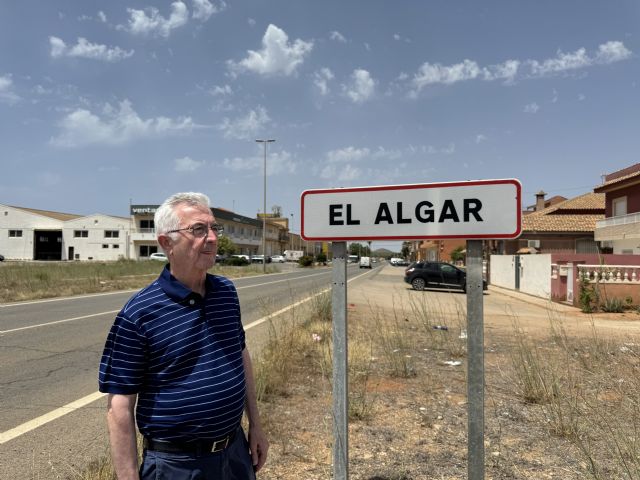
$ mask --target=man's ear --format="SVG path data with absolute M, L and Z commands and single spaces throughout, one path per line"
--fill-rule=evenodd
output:
M 168 254 L 170 253 L 171 247 L 173 243 L 171 239 L 168 235 L 162 235 L 162 234 L 158 236 L 158 242 L 163 250 Z

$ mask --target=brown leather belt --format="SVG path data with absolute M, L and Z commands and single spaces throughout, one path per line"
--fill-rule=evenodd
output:
M 167 453 L 192 453 L 198 455 L 221 451 L 225 449 L 235 440 L 236 429 L 227 436 L 214 440 L 206 440 L 188 441 L 180 442 L 155 440 L 148 437 L 144 437 L 143 442 L 143 448 L 151 451 L 155 451 Z

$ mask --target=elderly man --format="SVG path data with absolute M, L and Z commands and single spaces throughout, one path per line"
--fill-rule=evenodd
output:
M 261 427 L 257 406 L 251 360 L 245 345 L 245 334 L 240 318 L 239 300 L 234 285 L 226 278 L 209 274 L 207 270 L 214 265 L 220 226 L 216 224 L 205 195 L 196 193 L 180 193 L 169 197 L 154 214 L 157 240 L 170 261 L 159 278 L 131 298 L 117 316 L 108 336 L 100 366 L 99 391 L 109 393 L 107 417 L 113 462 L 119 479 L 253 479 L 266 460 L 268 443 Z M 138 470 L 135 423 L 144 437 L 143 463 Z M 244 410 L 248 418 L 248 442 L 240 425 Z

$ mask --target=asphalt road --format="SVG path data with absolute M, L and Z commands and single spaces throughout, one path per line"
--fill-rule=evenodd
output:
M 0 305 L 0 479 L 39 479 L 68 478 L 82 469 L 87 462 L 106 452 L 105 398 L 97 392 L 97 369 L 106 337 L 116 314 L 134 291 L 120 292 Z M 235 279 L 240 299 L 244 326 L 255 324 L 267 315 L 331 287 L 331 268 L 299 269 L 284 264 L 282 273 Z M 260 328 L 247 329 L 248 341 L 260 333 Z M 350 278 L 364 272 L 351 265 L 348 270 Z

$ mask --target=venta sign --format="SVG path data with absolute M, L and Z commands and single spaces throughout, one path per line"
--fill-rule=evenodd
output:
M 469 239 L 507 239 L 519 237 L 521 230 L 521 185 L 517 179 L 503 179 L 440 183 L 378 186 L 313 190 L 304 191 L 301 196 L 301 210 L 302 214 L 301 235 L 305 240 L 318 241 L 380 240 L 385 239 L 394 240 L 460 238 Z

